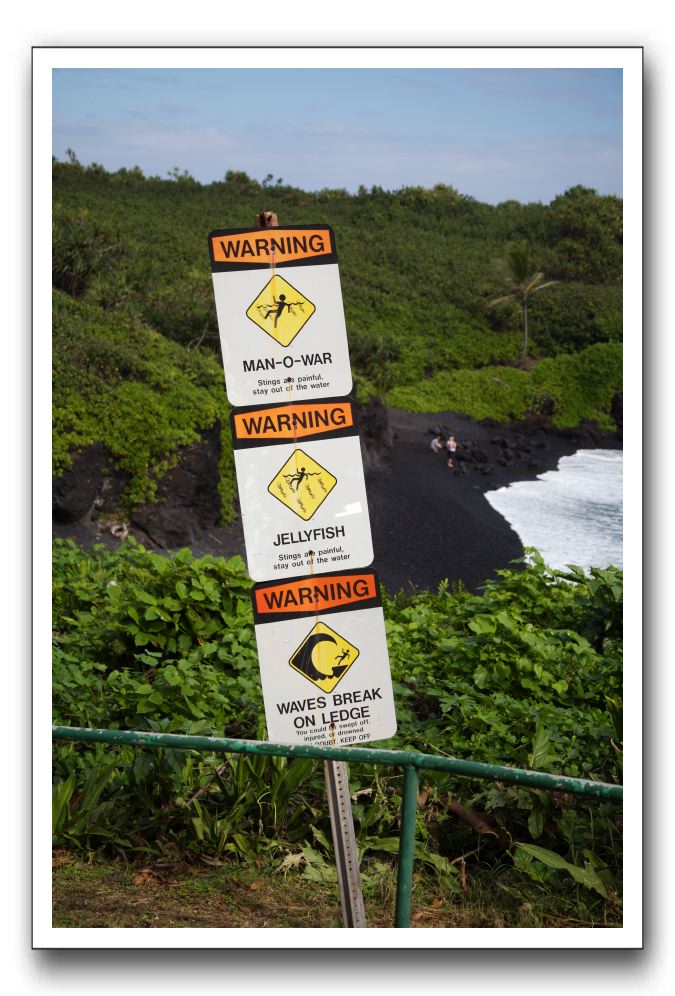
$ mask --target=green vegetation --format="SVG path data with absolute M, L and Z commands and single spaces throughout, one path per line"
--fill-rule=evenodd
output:
M 57 290 L 53 292 L 54 443 L 52 460 L 57 473 L 71 463 L 71 453 L 96 442 L 105 442 L 113 465 L 129 475 L 123 503 L 129 507 L 155 497 L 157 481 L 177 460 L 179 447 L 199 441 L 201 431 L 219 420 L 226 433 L 221 449 L 221 479 L 222 517 L 226 521 L 233 516 L 234 479 L 228 413 L 221 369 L 213 356 L 197 350 L 186 350 L 128 315 L 100 309 Z
M 492 366 L 474 370 L 442 371 L 419 385 L 391 388 L 384 397 L 389 405 L 413 411 L 460 411 L 477 418 L 494 418 L 504 421 L 519 420 L 531 411 L 538 412 L 544 405 L 549 412 L 553 403 L 551 420 L 561 427 L 577 425 L 584 418 L 595 419 L 602 428 L 611 430 L 613 426 L 609 413 L 613 395 L 622 388 L 622 350 L 620 344 L 600 343 L 575 354 L 565 354 L 544 359 L 529 371 L 506 366 Z
M 534 553 L 522 569 L 504 571 L 477 596 L 442 585 L 437 593 L 385 595 L 385 611 L 399 725 L 397 736 L 383 745 L 620 782 L 621 642 L 622 578 L 618 570 L 551 572 Z M 187 550 L 165 559 L 129 541 L 112 553 L 99 546 L 88 555 L 67 541 L 54 546 L 54 723 L 263 738 L 265 733 L 247 576 L 240 559 L 193 558 Z M 173 850 L 189 857 L 248 860 L 266 856 L 319 880 L 332 872 L 321 768 L 306 760 L 242 756 L 212 757 L 197 753 L 68 744 L 55 746 L 54 829 L 56 844 L 147 861 Z M 426 773 L 422 783 L 416 859 L 451 893 L 463 888 L 457 856 L 466 856 L 470 876 L 491 868 L 506 893 L 546 904 L 553 894 L 586 919 L 617 918 L 620 871 L 620 814 L 613 805 L 577 801 L 561 795 Z M 402 775 L 390 769 L 351 765 L 357 839 L 367 867 L 389 862 L 396 849 Z M 489 829 L 479 836 L 456 813 L 479 810 Z
M 95 163 L 84 168 L 71 153 L 68 163 L 54 162 L 53 272 L 56 336 L 54 445 L 56 473 L 68 465 L 69 455 L 97 439 L 107 446 L 111 461 L 131 476 L 124 500 L 128 506 L 153 497 L 158 479 L 180 455 L 180 448 L 226 413 L 206 236 L 215 227 L 249 227 L 261 208 L 275 210 L 283 224 L 325 221 L 335 228 L 352 362 L 358 397 L 389 393 L 390 403 L 418 409 L 424 397 L 427 409 L 451 407 L 479 417 L 507 418 L 524 413 L 551 381 L 557 389 L 554 421 L 565 427 L 586 416 L 609 428 L 610 392 L 620 383 L 601 352 L 583 354 L 590 371 L 571 373 L 564 360 L 582 350 L 612 343 L 613 371 L 619 367 L 621 329 L 622 203 L 583 187 L 573 187 L 549 204 L 508 202 L 495 206 L 482 204 L 446 185 L 386 191 L 379 188 L 306 192 L 267 178 L 262 183 L 231 169 L 220 182 L 203 186 L 176 168 L 168 179 L 146 178 L 138 168 L 109 173 Z M 557 282 L 543 294 L 528 295 L 528 352 L 536 366 L 525 378 L 518 365 L 523 346 L 522 301 L 487 307 L 506 287 L 510 256 L 526 242 L 528 269 Z M 221 494 L 224 520 L 232 517 L 233 476 L 229 459 L 221 461 Z M 544 365 L 556 357 L 561 368 Z

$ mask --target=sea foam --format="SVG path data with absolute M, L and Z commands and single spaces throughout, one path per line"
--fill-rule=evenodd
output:
M 544 473 L 534 481 L 518 482 L 485 494 L 486 499 L 509 523 L 519 537 L 523 545 L 536 547 L 549 567 L 560 569 L 569 564 L 577 564 L 585 569 L 613 565 L 622 568 L 623 510 L 622 483 L 623 453 L 619 450 L 578 450 L 574 455 L 561 458 L 556 470 Z

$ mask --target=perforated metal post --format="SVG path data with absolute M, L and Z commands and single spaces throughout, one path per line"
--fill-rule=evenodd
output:
M 360 872 L 349 789 L 347 764 L 343 761 L 324 761 L 324 769 L 333 839 L 344 926 L 348 928 L 366 927 L 365 909 L 361 885 Z

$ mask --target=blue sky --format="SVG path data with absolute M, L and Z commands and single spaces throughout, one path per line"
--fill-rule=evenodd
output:
M 549 201 L 576 183 L 591 186 L 600 193 L 622 195 L 622 71 L 603 69 L 166 69 L 60 69 L 53 72 L 53 153 L 62 160 L 70 146 L 82 163 L 99 162 L 110 170 L 139 165 L 145 174 L 163 176 L 175 165 L 205 183 L 222 178 L 228 169 L 243 170 L 260 181 L 269 174 L 306 190 L 379 185 L 387 189 L 445 183 L 482 201 Z

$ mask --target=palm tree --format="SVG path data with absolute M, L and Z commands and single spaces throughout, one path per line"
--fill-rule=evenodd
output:
M 511 246 L 507 258 L 510 274 L 506 281 L 513 288 L 510 292 L 489 302 L 490 307 L 509 300 L 517 301 L 522 305 L 523 313 L 523 359 L 528 355 L 528 302 L 530 295 L 546 288 L 558 282 L 554 280 L 544 282 L 544 273 L 535 270 L 530 253 L 530 248 L 527 242 L 522 242 Z

